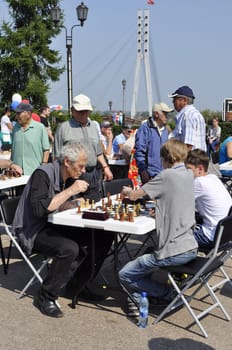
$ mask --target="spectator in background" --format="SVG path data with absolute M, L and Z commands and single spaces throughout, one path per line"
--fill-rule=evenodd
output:
M 219 126 L 219 122 L 218 118 L 213 118 L 212 121 L 212 125 L 208 128 L 207 135 L 207 153 L 210 158 L 211 151 L 212 152 L 216 152 L 220 143 L 221 131 L 221 127 Z
M 167 121 L 167 114 L 174 110 L 170 108 L 164 103 L 162 102 L 153 105 L 153 116 L 148 118 L 146 122 L 142 123 L 137 131 L 135 139 L 135 157 L 141 180 L 143 184 L 144 184 L 157 175 L 162 169 L 162 162 L 160 156 L 160 149 L 163 144 L 168 140 L 168 131 L 166 127 Z
M 13 127 L 13 126 L 10 119 L 11 114 L 11 110 L 10 107 L 6 107 L 3 112 L 1 119 L 1 124 L 2 142 L 1 149 L 4 150 L 9 150 L 11 147 L 11 135 Z
M 49 141 L 52 145 L 54 143 L 54 139 L 51 128 L 49 120 L 50 112 L 50 107 L 48 106 L 45 106 L 41 107 L 40 119 L 41 123 L 45 126 L 46 129 L 48 134 Z
M 100 126 L 101 130 L 100 140 L 103 152 L 103 153 L 107 159 L 112 159 L 113 155 L 112 140 L 113 142 L 112 124 L 108 121 L 103 121 Z
M 174 130 L 170 133 L 169 138 L 175 138 L 183 142 L 187 145 L 189 150 L 197 148 L 201 149 L 206 151 L 206 127 L 204 118 L 200 112 L 193 106 L 193 104 L 195 97 L 191 88 L 187 86 L 182 86 L 169 96 L 173 99 L 174 108 L 178 112 L 176 116 L 176 125 Z
M 30 104 L 21 102 L 15 109 L 17 122 L 13 128 L 12 137 L 12 151 L 11 158 L 14 163 L 19 165 L 23 170 L 24 175 L 31 175 L 34 170 L 43 163 L 47 163 L 49 155 L 49 143 L 47 133 L 44 127 L 39 123 L 34 121 L 31 116 L 33 107 Z
M 58 159 L 62 146 L 67 142 L 73 140 L 77 140 L 86 146 L 89 150 L 88 162 L 86 168 L 86 173 L 82 174 L 80 178 L 88 182 L 89 186 L 88 190 L 84 193 L 79 195 L 83 197 L 83 198 L 98 201 L 102 195 L 99 191 L 100 183 L 102 180 L 102 172 L 103 170 L 105 180 L 111 180 L 113 176 L 103 154 L 100 143 L 99 131 L 96 122 L 91 120 L 89 117 L 90 113 L 93 109 L 90 99 L 86 95 L 80 94 L 73 98 L 72 109 L 72 117 L 67 121 L 60 124 L 55 134 L 54 151 L 54 157 Z
M 219 164 L 222 164 L 231 160 L 232 158 L 232 136 L 229 136 L 221 143 L 219 151 Z M 223 176 L 227 176 L 232 177 L 232 168 L 227 170 L 221 170 L 220 168 L 220 171 Z
M 133 129 L 131 125 L 127 124 L 123 125 L 122 126 L 122 132 L 118 135 L 114 137 L 113 142 L 113 149 L 114 157 L 119 159 L 122 158 L 122 149 L 123 145 L 126 141 L 131 135 L 133 133 Z

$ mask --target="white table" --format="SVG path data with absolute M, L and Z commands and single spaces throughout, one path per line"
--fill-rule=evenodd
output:
M 5 180 L 0 180 L 0 190 L 11 188 L 17 187 L 18 186 L 25 185 L 27 183 L 30 176 L 28 175 L 24 175 L 20 177 L 13 177 L 9 179 Z
M 104 221 L 91 219 L 82 219 L 82 214 L 78 214 L 76 209 L 70 209 L 68 210 L 54 213 L 49 215 L 48 222 L 59 225 L 65 225 L 74 227 L 91 228 L 93 233 L 95 229 L 101 229 L 115 233 L 114 249 L 115 267 L 117 270 L 118 262 L 118 234 L 122 234 L 126 235 L 131 234 L 140 236 L 148 233 L 156 228 L 155 219 L 151 217 L 147 216 L 139 216 L 134 218 L 134 222 L 120 221 L 110 218 Z
M 155 219 L 151 217 L 147 216 L 139 216 L 134 218 L 134 222 L 121 221 L 110 218 L 106 220 L 82 219 L 82 214 L 78 214 L 76 209 L 71 209 L 60 212 L 57 212 L 49 215 L 48 220 L 51 223 L 59 225 L 65 225 L 75 227 L 80 227 L 98 229 L 102 229 L 113 232 L 120 233 L 124 233 L 138 235 L 143 235 L 155 229 Z

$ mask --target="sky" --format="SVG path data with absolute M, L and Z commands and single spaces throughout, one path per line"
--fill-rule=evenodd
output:
M 215 111 L 221 111 L 224 98 L 232 97 L 232 56 L 231 31 L 232 0 L 155 0 L 153 5 L 148 5 L 146 0 L 84 0 L 89 9 L 88 17 L 83 27 L 73 28 L 73 46 L 72 50 L 73 66 L 73 96 L 82 93 L 90 97 L 95 110 L 100 111 L 109 111 L 109 101 L 112 101 L 112 110 L 123 110 L 123 94 L 122 79 L 126 80 L 125 95 L 125 110 L 130 112 L 132 99 L 137 53 L 137 11 L 149 9 L 150 13 L 150 40 L 152 93 L 153 103 L 164 102 L 171 106 L 172 102 L 168 95 L 184 84 L 191 87 L 196 98 L 195 105 L 200 110 L 209 109 Z M 67 110 L 67 72 L 65 72 L 57 83 L 51 83 L 48 98 L 49 105 L 60 104 Z M 72 25 L 78 24 L 76 13 L 76 8 L 81 1 L 65 0 L 60 2 L 60 7 L 64 10 L 65 16 L 64 23 L 70 36 Z M 148 109 L 145 84 L 145 75 L 142 68 L 139 90 L 138 110 L 143 111 Z M 52 42 L 52 48 L 59 50 L 62 57 L 62 64 L 66 66 L 66 49 L 65 30 Z M 0 7 L 0 23 L 7 18 L 8 10 L 5 1 L 1 0 Z

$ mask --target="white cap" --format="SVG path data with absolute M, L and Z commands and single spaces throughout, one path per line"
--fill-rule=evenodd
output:
M 86 110 L 91 111 L 93 110 L 90 99 L 85 95 L 81 94 L 78 95 L 73 98 L 72 105 L 72 107 L 77 111 L 81 111 Z
M 153 112 L 163 111 L 164 112 L 172 112 L 173 110 L 173 109 L 168 107 L 168 105 L 162 102 L 158 103 L 160 104 L 154 104 L 153 107 Z

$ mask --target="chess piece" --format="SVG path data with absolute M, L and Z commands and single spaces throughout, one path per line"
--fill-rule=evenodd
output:
M 95 209 L 94 208 L 94 205 L 95 203 L 93 199 L 91 202 L 91 210 Z
M 124 221 L 125 219 L 125 208 L 121 208 L 123 209 L 121 210 L 119 219 L 120 221 Z
M 107 195 L 107 203 L 108 207 L 111 207 L 112 206 L 112 202 L 110 194 L 110 192 L 108 192 Z
M 128 211 L 128 221 L 130 222 L 134 222 L 134 218 L 133 211 L 129 210 L 131 211 Z
M 85 208 L 87 208 L 88 209 L 90 205 L 89 200 L 90 199 L 86 199 L 85 204 Z
M 119 207 L 115 208 L 115 211 L 114 220 L 119 220 L 119 213 L 118 208 Z
M 81 212 L 81 205 L 80 201 L 78 201 L 76 202 L 77 208 L 77 213 L 80 214 Z

